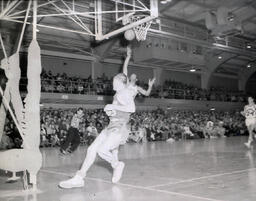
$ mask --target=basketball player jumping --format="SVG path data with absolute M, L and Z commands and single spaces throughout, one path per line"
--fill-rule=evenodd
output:
M 244 144 L 247 146 L 246 147 L 250 148 L 252 143 L 254 139 L 254 134 L 253 132 L 256 127 L 256 106 L 252 97 L 248 97 L 248 105 L 245 106 L 243 111 L 241 113 L 246 119 L 245 118 L 245 123 L 247 127 L 249 134 L 248 142 Z
M 127 87 L 132 93 L 133 99 L 135 99 L 136 95 L 139 93 L 145 96 L 149 96 L 152 90 L 152 87 L 155 81 L 155 78 L 151 79 L 149 79 L 148 85 L 148 89 L 146 90 L 136 85 L 137 79 L 137 78 L 136 74 L 131 74 L 130 79 L 127 80 Z M 132 51 L 131 47 L 129 44 L 127 47 L 127 54 L 123 67 L 123 72 L 128 78 L 128 65 L 131 57 Z M 117 161 L 118 159 L 118 149 L 113 150 L 113 152 L 114 158 L 115 156 Z M 127 135 L 127 138 L 125 136 L 124 139 L 125 139 L 129 138 L 128 137 Z M 126 142 L 122 142 L 123 145 Z
M 86 157 L 81 168 L 74 177 L 68 180 L 60 182 L 59 185 L 61 188 L 65 188 L 84 187 L 84 179 L 88 170 L 94 162 L 97 154 L 102 158 L 111 164 L 113 171 L 112 182 L 114 183 L 118 182 L 121 178 L 124 167 L 124 163 L 120 161 L 119 162 L 116 154 L 119 146 L 124 142 L 125 142 L 129 132 L 127 126 L 131 114 L 135 112 L 134 93 L 128 86 L 127 76 L 123 72 L 115 76 L 113 80 L 113 88 L 116 92 L 114 98 L 113 103 L 105 106 L 104 110 L 109 117 L 110 121 L 109 125 L 105 128 L 88 148 Z M 129 60 L 131 56 L 129 56 L 124 65 L 128 65 Z M 149 84 L 151 89 L 154 82 L 150 80 Z M 113 154 L 113 150 L 115 150 L 115 154 Z

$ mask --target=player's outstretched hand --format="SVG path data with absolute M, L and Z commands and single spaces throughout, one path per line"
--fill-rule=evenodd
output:
M 154 77 L 153 79 L 149 79 L 148 85 L 152 87 L 156 79 Z

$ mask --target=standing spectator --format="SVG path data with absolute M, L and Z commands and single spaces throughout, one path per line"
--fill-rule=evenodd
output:
M 80 143 L 79 126 L 79 125 L 82 121 L 83 113 L 83 109 L 79 107 L 75 115 L 72 117 L 70 129 L 69 127 L 67 136 L 60 149 L 61 153 L 66 154 L 67 154 L 67 150 L 70 153 L 76 150 Z M 71 143 L 71 146 L 69 150 L 68 149 Z

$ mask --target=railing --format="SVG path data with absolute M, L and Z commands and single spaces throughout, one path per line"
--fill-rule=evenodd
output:
M 115 93 L 112 89 L 112 83 L 109 81 L 105 82 L 101 81 L 88 82 L 78 81 L 64 80 L 42 79 L 41 82 L 41 92 L 54 93 L 82 94 L 85 95 L 112 95 Z M 161 86 L 153 89 L 151 93 L 150 97 L 157 98 L 177 99 L 196 100 L 222 101 L 243 102 L 245 101 L 245 95 L 240 92 L 232 92 L 234 93 L 229 92 L 211 91 L 207 91 L 200 89 L 181 89 L 166 87 Z M 25 92 L 27 84 L 27 78 L 21 78 L 20 83 L 20 91 Z
M 65 93 L 74 94 L 99 95 L 113 95 L 112 85 L 111 83 L 95 82 L 87 82 L 79 81 L 63 80 L 43 79 L 41 79 L 41 92 L 56 93 Z M 25 78 L 21 78 L 20 85 L 20 90 L 22 91 L 26 91 L 27 79 Z
M 175 34 L 180 37 L 183 37 L 189 40 L 194 41 L 192 40 L 197 40 L 196 44 L 198 44 L 195 46 L 201 46 L 201 49 L 202 48 L 206 46 L 202 45 L 208 43 L 208 45 L 216 44 L 221 45 L 228 47 L 236 48 L 241 51 L 241 49 L 249 51 L 253 53 L 255 53 L 256 49 L 255 48 L 255 40 L 254 42 L 234 36 L 220 37 L 215 37 L 209 34 L 209 31 L 206 29 L 187 24 L 173 20 L 169 18 L 166 18 L 162 17 L 161 20 L 160 26 L 157 24 L 153 24 L 151 27 L 152 30 L 160 30 L 166 33 Z M 165 40 L 164 44 L 167 46 L 173 46 L 173 44 L 167 41 L 166 38 L 161 38 L 157 37 L 157 40 Z M 176 39 L 178 43 L 185 42 L 184 40 L 180 40 Z M 247 47 L 249 43 L 253 47 L 249 48 Z M 175 41 L 173 36 L 170 41 Z M 202 54 L 205 52 L 203 49 Z M 202 42 L 200 45 L 200 41 Z

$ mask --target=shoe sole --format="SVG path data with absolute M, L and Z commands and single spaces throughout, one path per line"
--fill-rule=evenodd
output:
M 58 187 L 62 189 L 68 189 L 77 188 L 81 188 L 85 186 L 83 185 L 79 185 L 70 187 L 66 187 L 62 186 L 59 184 Z

